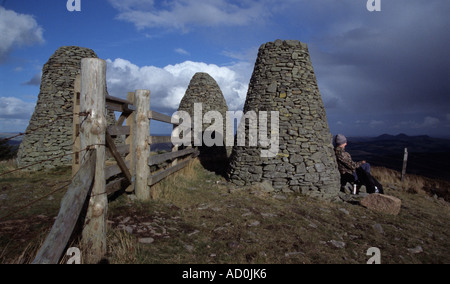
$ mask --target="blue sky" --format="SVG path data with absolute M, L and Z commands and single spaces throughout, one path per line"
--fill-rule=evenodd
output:
M 81 0 L 81 12 L 69 12 L 66 8 L 67 0 L 0 0 L 0 132 L 24 131 L 32 114 L 39 93 L 40 73 L 48 58 L 61 46 L 76 45 L 93 49 L 99 57 L 108 61 L 108 90 L 111 95 L 124 97 L 127 92 L 137 89 L 151 89 L 153 109 L 170 114 L 175 111 L 193 75 L 197 72 L 208 72 L 219 84 L 231 110 L 242 110 L 258 49 L 261 44 L 278 39 L 296 39 L 308 44 L 332 133 L 343 133 L 349 136 L 405 133 L 411 135 L 450 136 L 450 48 L 450 19 L 450 2 L 446 0 L 380 0 L 382 11 L 369 13 L 366 0 L 245 0 L 237 1 L 213 0 Z

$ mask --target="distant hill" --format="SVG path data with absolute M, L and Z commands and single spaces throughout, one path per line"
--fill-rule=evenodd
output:
M 172 151 L 173 145 L 170 143 L 160 143 L 158 144 L 152 144 L 151 147 L 151 152 L 165 151 L 168 152 Z
M 2 133 L 0 131 L 0 140 L 16 136 L 17 135 L 21 133 L 16 132 L 12 132 L 10 133 L 6 132 Z M 8 141 L 8 144 L 13 146 L 17 146 L 21 144 L 22 138 L 22 136 L 20 136 L 15 138 L 14 138 Z
M 151 145 L 151 151 L 155 152 L 160 151 L 171 151 L 172 148 L 172 144 L 168 143 L 162 143 L 158 144 L 155 144 Z M 7 141 L 9 142 L 6 142 L 13 147 L 13 149 L 17 150 L 20 145 L 22 141 L 23 136 L 20 136 Z M 17 135 L 21 133 L 15 132 L 17 133 L 12 133 L 0 132 L 0 140 L 16 136 Z M 165 136 L 163 135 L 161 134 L 161 136 Z
M 425 135 L 417 136 L 409 136 L 404 134 L 394 135 L 384 134 L 380 136 L 371 138 L 363 137 L 348 137 L 348 143 L 347 150 L 352 156 L 355 161 L 366 160 L 373 165 L 378 166 L 382 166 L 400 171 L 403 163 L 404 149 L 407 148 L 409 154 L 407 172 L 409 173 L 447 180 L 450 180 L 450 139 L 433 138 Z
M 22 139 L 21 137 L 16 137 L 9 140 L 5 143 L 3 139 L 10 138 L 18 135 L 20 133 L 0 133 L 0 160 L 6 160 L 14 158 L 17 154 L 17 152 L 21 143 Z
M 399 171 L 401 171 L 403 163 L 404 149 L 408 148 L 409 155 L 407 173 L 425 176 L 431 178 L 436 178 L 450 181 L 450 139 L 434 138 L 426 135 L 416 136 L 409 136 L 404 134 L 394 135 L 384 134 L 377 137 L 348 137 L 348 143 L 347 150 L 352 156 L 355 161 L 366 160 L 374 166 L 380 166 Z M 169 143 L 155 144 L 151 147 L 151 152 L 164 151 L 171 151 L 172 145 Z M 21 143 L 22 135 L 9 141 L 8 144 L 13 145 L 16 151 Z M 14 136 L 20 133 L 0 133 L 0 139 Z

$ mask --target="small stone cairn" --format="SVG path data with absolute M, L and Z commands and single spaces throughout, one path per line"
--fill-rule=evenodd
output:
M 185 111 L 191 115 L 192 124 L 194 121 L 194 103 L 202 103 L 202 113 L 197 113 L 202 119 L 205 114 L 210 111 L 218 111 L 222 116 L 224 125 L 223 132 L 223 139 L 225 140 L 225 126 L 228 108 L 226 101 L 220 88 L 216 81 L 209 74 L 200 72 L 195 74 L 191 80 L 185 95 L 181 101 L 179 106 L 178 111 Z M 226 154 L 225 142 L 224 140 L 224 147 L 213 147 L 213 149 L 208 149 L 208 147 L 201 147 L 200 154 L 204 156 L 205 154 L 217 156 L 218 155 Z M 202 134 L 212 124 L 202 123 Z M 231 154 L 232 149 L 230 146 L 227 153 Z

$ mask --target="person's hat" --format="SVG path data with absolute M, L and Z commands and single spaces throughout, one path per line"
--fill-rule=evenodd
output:
M 344 144 L 347 143 L 347 139 L 344 135 L 340 134 L 338 134 L 337 136 L 336 134 L 335 141 L 336 146 L 339 146 Z

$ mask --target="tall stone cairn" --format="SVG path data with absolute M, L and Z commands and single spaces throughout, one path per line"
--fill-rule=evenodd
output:
M 84 58 L 98 58 L 93 50 L 74 46 L 66 46 L 58 49 L 49 59 L 43 68 L 40 90 L 38 101 L 26 132 L 30 134 L 25 135 L 18 151 L 18 162 L 19 166 L 28 166 L 37 163 L 39 164 L 28 169 L 32 170 L 50 169 L 59 166 L 71 165 L 72 139 L 73 115 L 74 91 L 74 82 L 81 69 L 81 60 Z M 39 162 L 61 156 L 69 154 L 69 155 L 45 162 Z
M 210 111 L 218 111 L 222 115 L 224 126 L 226 121 L 226 115 L 228 108 L 225 98 L 217 82 L 209 74 L 200 72 L 195 74 L 191 80 L 185 95 L 181 101 L 179 106 L 178 111 L 185 111 L 189 113 L 193 124 L 194 118 L 194 103 L 202 103 L 202 113 L 199 113 L 202 119 L 205 114 Z M 201 131 L 205 131 L 210 125 L 204 123 Z M 228 151 L 231 155 L 232 148 L 230 147 Z M 223 134 L 225 138 L 225 126 Z
M 332 136 L 330 132 L 324 107 L 311 61 L 307 45 L 298 41 L 288 40 L 284 41 L 279 40 L 264 44 L 260 47 L 258 56 L 250 83 L 249 89 L 243 113 L 250 111 L 279 111 L 280 130 L 279 137 L 279 154 L 273 158 L 261 158 L 261 149 L 247 146 L 243 147 L 234 146 L 230 161 L 228 176 L 235 185 L 249 185 L 268 181 L 276 191 L 289 192 L 296 192 L 325 199 L 332 199 L 336 197 L 340 189 L 340 178 L 332 144 Z M 268 129 L 270 130 L 270 115 Z

